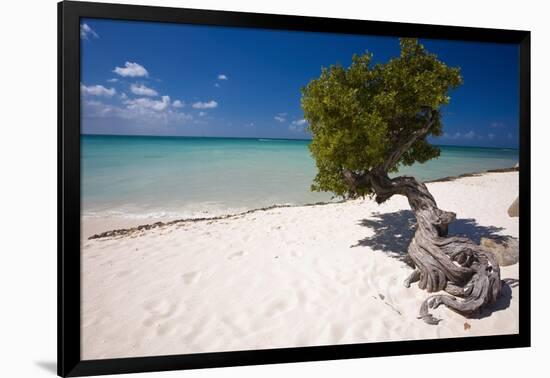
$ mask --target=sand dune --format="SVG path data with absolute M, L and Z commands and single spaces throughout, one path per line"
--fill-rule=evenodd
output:
M 518 333 L 518 288 L 505 287 L 501 301 L 473 318 L 467 319 L 443 307 L 435 311 L 435 315 L 444 319 L 438 326 L 428 325 L 416 318 L 420 304 L 428 295 L 414 285 L 408 290 L 401 283 L 411 270 L 401 259 L 413 234 L 414 220 L 405 198 L 395 197 L 380 206 L 370 200 L 357 200 L 334 204 L 270 209 L 227 219 L 181 223 L 133 233 L 125 236 L 82 241 L 82 359 L 94 359 L 351 343 Z M 506 172 L 428 184 L 440 207 L 457 212 L 458 219 L 450 228 L 451 233 L 466 234 L 474 239 L 495 234 L 518 236 L 518 218 L 509 218 L 506 211 L 518 194 L 518 172 Z M 502 278 L 518 278 L 518 264 L 502 268 Z

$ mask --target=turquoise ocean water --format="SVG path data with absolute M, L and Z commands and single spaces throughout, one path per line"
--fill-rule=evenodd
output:
M 174 137 L 109 136 L 82 135 L 81 140 L 81 167 L 82 213 L 86 216 L 127 216 L 133 218 L 194 217 L 229 213 L 279 204 L 303 204 L 331 200 L 331 193 L 313 193 L 309 189 L 316 172 L 315 164 L 309 153 L 308 141 L 298 140 Z M 513 167 L 518 161 L 518 149 L 505 149 L 443 146 L 441 155 L 438 159 L 403 169 L 402 174 L 414 175 L 421 180 L 427 180 L 492 169 Z

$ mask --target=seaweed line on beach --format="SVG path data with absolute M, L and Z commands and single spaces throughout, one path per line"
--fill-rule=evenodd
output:
M 134 227 L 111 230 L 92 235 L 87 239 L 89 240 L 113 237 L 125 236 L 139 232 L 178 224 L 185 223 L 193 223 L 207 221 L 213 221 L 236 218 L 249 214 L 257 212 L 261 212 L 281 208 L 304 207 L 344 203 L 349 200 L 342 200 L 332 202 L 318 202 L 299 205 L 277 204 L 265 207 L 258 208 L 232 214 L 226 214 L 217 216 L 209 217 L 190 218 L 178 219 L 166 222 L 159 221 L 154 223 L 140 225 Z M 452 176 L 426 181 L 424 183 L 448 182 L 463 178 L 480 176 L 489 173 L 502 173 L 519 171 L 519 167 L 512 167 L 510 168 L 495 169 L 479 172 L 467 173 L 456 176 Z
M 249 214 L 257 212 L 261 212 L 279 208 L 285 208 L 307 206 L 312 206 L 332 204 L 346 202 L 342 200 L 343 201 L 327 202 L 319 202 L 300 205 L 289 205 L 287 204 L 273 205 L 265 207 L 253 209 L 237 213 L 220 215 L 219 216 L 191 218 L 178 219 L 166 222 L 159 221 L 154 223 L 141 225 L 129 228 L 111 230 L 92 235 L 93 236 L 88 237 L 88 240 L 103 238 L 129 235 L 135 232 L 153 229 L 183 223 L 193 223 L 207 221 L 213 221 L 236 218 Z

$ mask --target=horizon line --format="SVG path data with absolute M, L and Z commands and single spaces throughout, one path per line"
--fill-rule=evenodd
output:
M 273 137 L 250 137 L 228 136 L 202 136 L 180 135 L 160 135 L 138 134 L 113 134 L 91 133 L 80 133 L 80 136 L 96 136 L 129 137 L 140 137 L 163 138 L 199 138 L 210 139 L 244 139 L 257 140 L 261 139 L 274 140 L 303 141 L 312 141 L 312 138 L 295 138 Z M 520 150 L 519 146 L 517 147 L 495 146 L 497 147 L 487 146 L 465 145 L 441 144 L 432 143 L 434 145 L 440 147 L 457 147 L 476 148 L 499 149 L 505 149 Z

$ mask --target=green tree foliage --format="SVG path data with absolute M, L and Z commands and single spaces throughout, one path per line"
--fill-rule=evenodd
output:
M 438 136 L 442 135 L 442 124 L 439 109 L 450 101 L 448 92 L 462 83 L 460 69 L 449 67 L 428 51 L 415 39 L 404 38 L 400 40 L 401 55 L 382 64 L 372 64 L 372 54 L 366 52 L 363 56 L 353 55 L 351 66 L 347 69 L 339 65 L 323 68 L 320 77 L 311 81 L 302 91 L 301 104 L 313 138 L 309 148 L 316 161 L 318 172 L 311 189 L 317 191 L 329 191 L 341 196 L 350 195 L 348 186 L 341 175 L 344 169 L 361 175 L 384 166 L 400 144 L 414 140 L 392 165 L 384 168 L 384 172 L 396 172 L 400 165 L 411 165 L 416 162 L 422 163 L 439 156 L 440 150 L 425 139 L 430 135 Z M 415 132 L 428 125 L 425 115 L 428 110 L 433 116 L 429 130 L 417 138 Z M 370 188 L 365 186 L 358 195 L 370 194 Z

